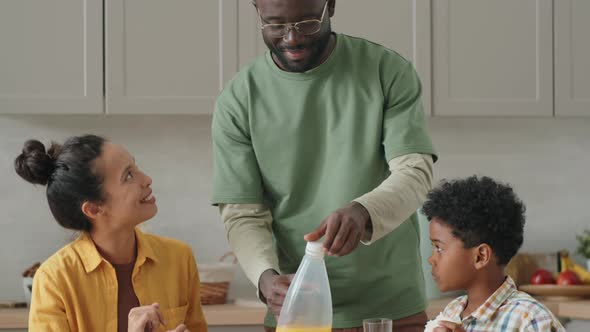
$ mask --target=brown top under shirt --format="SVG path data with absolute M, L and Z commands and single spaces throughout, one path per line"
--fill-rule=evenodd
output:
M 132 279 L 132 274 L 135 263 L 135 261 L 127 264 L 113 264 L 114 269 L 115 268 L 118 285 L 118 298 L 117 303 L 118 325 L 117 332 L 127 332 L 128 324 L 128 316 L 129 312 L 132 308 L 141 306 L 133 288 Z

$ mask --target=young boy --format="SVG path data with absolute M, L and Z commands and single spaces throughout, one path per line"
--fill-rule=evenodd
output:
M 429 221 L 430 238 L 434 250 L 428 261 L 432 266 L 432 275 L 441 292 L 463 290 L 468 294 L 452 301 L 444 310 L 441 315 L 442 322 L 435 322 L 438 326 L 433 331 L 565 331 L 564 327 L 546 307 L 526 293 L 518 291 L 513 280 L 504 274 L 504 268 L 511 258 L 516 254 L 523 242 L 524 214 L 525 208 L 510 186 L 498 183 L 488 177 L 474 177 L 446 182 L 429 193 L 427 202 L 424 204 L 423 211 Z

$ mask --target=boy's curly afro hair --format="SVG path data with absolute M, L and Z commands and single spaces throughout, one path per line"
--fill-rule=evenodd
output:
M 489 245 L 498 259 L 499 265 L 505 265 L 517 253 L 523 242 L 523 232 L 525 220 L 525 206 L 509 185 L 499 183 L 488 177 L 471 176 L 465 179 L 446 181 L 429 193 L 423 208 L 423 212 L 429 220 L 436 217 L 451 228 L 455 236 L 462 240 L 465 248 L 471 248 L 484 243 Z

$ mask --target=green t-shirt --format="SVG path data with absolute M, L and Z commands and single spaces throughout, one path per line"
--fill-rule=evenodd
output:
M 304 254 L 305 244 L 303 236 L 317 227 L 330 213 L 378 186 L 389 175 L 388 160 L 410 153 L 435 154 L 426 128 L 421 99 L 421 86 L 413 65 L 398 54 L 381 46 L 363 39 L 338 34 L 335 49 L 323 64 L 305 73 L 285 72 L 278 68 L 268 52 L 239 72 L 218 97 L 213 118 L 214 184 L 213 203 L 264 203 L 271 210 L 274 222 L 272 226 L 281 272 L 294 274 Z M 362 326 L 363 318 L 386 317 L 396 319 L 414 314 L 425 309 L 424 283 L 419 252 L 419 232 L 417 218 L 414 214 L 396 230 L 369 246 L 362 245 L 345 257 L 325 257 L 332 292 L 334 328 Z M 274 325 L 273 319 L 267 316 L 266 325 Z

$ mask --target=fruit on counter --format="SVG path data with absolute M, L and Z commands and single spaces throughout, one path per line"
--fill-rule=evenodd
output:
M 539 285 L 544 284 L 553 284 L 557 283 L 551 272 L 545 269 L 540 268 L 536 270 L 535 271 L 530 279 L 531 284 Z
M 581 285 L 582 283 L 578 275 L 574 272 L 570 270 L 565 270 L 567 271 L 560 272 L 557 279 L 557 285 L 567 286 L 568 285 Z
M 561 272 L 568 270 L 575 272 L 583 284 L 590 284 L 590 272 L 582 266 L 574 262 L 568 252 L 564 250 L 559 252 L 560 273 Z

